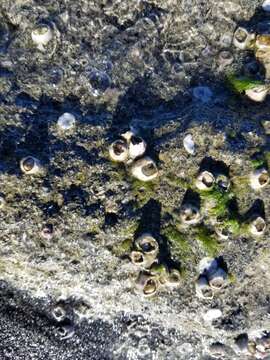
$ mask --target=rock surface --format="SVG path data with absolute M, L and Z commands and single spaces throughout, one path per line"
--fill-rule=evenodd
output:
M 247 355 L 238 351 L 235 340 L 239 335 L 247 333 L 254 341 L 270 329 L 270 276 L 269 225 L 261 237 L 250 236 L 248 224 L 254 213 L 268 220 L 270 216 L 270 185 L 255 192 L 249 185 L 250 174 L 258 167 L 270 167 L 270 151 L 269 133 L 265 124 L 270 121 L 269 98 L 259 105 L 234 92 L 227 86 L 227 75 L 233 73 L 263 76 L 252 52 L 237 50 L 232 44 L 233 33 L 238 26 L 262 28 L 269 20 L 267 13 L 261 9 L 262 1 L 140 0 L 2 0 L 0 4 L 0 181 L 1 187 L 0 228 L 0 359 L 169 359 L 211 359 L 211 344 L 221 344 L 224 359 L 242 359 Z M 151 232 L 159 242 L 160 254 L 159 263 L 181 270 L 181 282 L 179 287 L 161 287 L 154 298 L 145 298 L 134 293 L 134 278 L 139 271 L 128 258 L 135 239 L 143 232 Z M 142 183 L 131 177 L 129 167 L 112 163 L 108 155 L 109 145 L 129 127 L 136 128 L 147 143 L 147 152 L 157 163 L 160 178 L 148 183 Z M 196 297 L 195 283 L 199 275 L 198 266 L 203 257 L 217 258 L 228 271 L 228 282 L 210 301 Z M 232 185 L 228 191 L 214 190 L 207 194 L 199 192 L 194 184 L 199 171 L 210 168 L 218 176 L 223 171 Z M 200 204 L 201 218 L 200 224 L 185 227 L 180 220 L 181 205 L 190 198 Z M 20 159 L 31 155 L 40 161 L 42 168 L 38 174 L 23 174 L 20 169 Z M 39 47 L 32 41 L 32 31 L 45 24 L 54 34 L 48 43 Z M 56 122 L 65 112 L 74 115 L 76 122 L 63 131 Z M 60 324 L 52 316 L 55 304 L 63 306 L 66 318 Z M 194 154 L 187 153 L 182 141 L 190 133 L 196 149 Z M 219 315 L 209 322 L 205 315 L 213 309 L 219 310 Z M 229 228 L 229 236 L 218 237 L 220 226 Z M 223 61 L 224 51 L 232 57 L 232 61 Z

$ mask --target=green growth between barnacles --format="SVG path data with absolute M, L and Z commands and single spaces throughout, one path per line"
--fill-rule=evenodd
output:
M 120 257 L 126 255 L 128 255 L 131 251 L 133 242 L 131 238 L 130 238 L 123 241 L 119 244 L 114 245 L 112 251 L 114 255 Z
M 247 90 L 254 88 L 257 86 L 264 85 L 264 82 L 259 80 L 255 80 L 247 77 L 237 77 L 236 75 L 232 74 L 227 74 L 226 78 L 229 85 L 235 92 L 239 93 L 243 93 Z
M 261 167 L 265 167 L 266 165 L 266 163 L 265 159 L 261 158 L 262 159 L 252 159 L 251 162 L 253 168 L 256 169 L 260 168 Z
M 205 205 L 207 206 L 207 202 L 209 203 L 213 203 L 213 207 L 211 207 L 208 211 L 210 216 L 221 217 L 219 216 L 224 216 L 228 213 L 228 209 L 229 203 L 233 197 L 234 196 L 232 192 L 226 192 L 221 190 L 217 187 L 214 187 L 213 190 L 205 192 L 201 192 L 201 197 Z
M 179 251 L 180 260 L 184 261 L 192 256 L 192 249 L 190 245 L 185 236 L 174 227 L 175 226 L 170 225 L 163 230 L 162 233 L 172 244 L 176 249 L 178 251 Z
M 132 191 L 137 201 L 139 206 L 143 206 L 144 205 L 152 198 L 153 198 L 156 193 L 156 189 L 158 185 L 158 181 L 156 179 L 155 181 L 143 182 L 140 181 L 132 178 L 131 183 Z
M 203 248 L 209 256 L 213 257 L 217 256 L 219 252 L 221 249 L 221 247 L 214 235 L 214 234 L 209 231 L 209 229 L 202 225 L 203 226 L 198 226 L 196 229 L 196 238 L 201 244 Z
M 223 226 L 229 230 L 233 235 L 237 235 L 241 233 L 242 226 L 239 220 L 235 218 L 231 219 L 228 219 L 223 222 Z
M 182 178 L 180 178 L 171 173 L 170 173 L 163 179 L 171 186 L 180 187 L 186 189 L 190 188 L 191 186 L 192 185 L 188 183 L 188 181 Z

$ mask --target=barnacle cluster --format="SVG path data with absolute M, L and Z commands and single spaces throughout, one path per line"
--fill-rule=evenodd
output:
M 196 282 L 196 295 L 201 298 L 206 299 L 212 299 L 217 292 L 218 292 L 226 285 L 226 281 L 228 276 L 227 272 L 222 265 L 218 259 L 205 258 L 201 260 L 199 267 L 200 274 Z
M 149 233 L 144 233 L 136 239 L 134 243 L 134 248 L 129 255 L 132 263 L 141 269 L 135 279 L 135 290 L 137 293 L 147 297 L 155 295 L 161 286 L 177 286 L 180 282 L 180 272 L 176 269 L 169 269 L 164 263 L 160 262 L 159 255 L 159 242 Z
M 126 164 L 132 176 L 141 181 L 145 182 L 150 181 L 154 179 L 158 176 L 158 170 L 156 165 L 154 161 L 148 156 L 144 156 L 147 146 L 145 140 L 141 137 L 137 135 L 136 131 L 130 130 L 121 135 L 121 137 L 112 143 L 109 148 L 109 154 L 112 161 L 119 162 Z

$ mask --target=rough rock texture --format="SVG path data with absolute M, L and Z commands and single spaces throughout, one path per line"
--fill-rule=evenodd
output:
M 264 122 L 270 121 L 269 98 L 263 104 L 256 104 L 230 90 L 226 82 L 227 73 L 254 73 L 254 57 L 252 53 L 238 50 L 231 45 L 234 31 L 239 24 L 254 29 L 258 23 L 269 21 L 269 15 L 261 11 L 261 1 L 171 0 L 64 0 L 1 0 L 0 7 L 0 190 L 6 204 L 0 209 L 0 276 L 2 280 L 0 294 L 0 357 L 4 359 L 212 359 L 209 348 L 212 343 L 221 342 L 225 347 L 224 359 L 243 359 L 245 355 L 236 353 L 234 340 L 240 333 L 257 334 L 270 329 L 269 227 L 261 237 L 252 237 L 245 226 L 250 214 L 258 212 L 268 219 L 270 215 L 269 185 L 257 192 L 249 187 L 249 174 L 259 165 L 270 166 L 269 132 Z M 143 298 L 134 292 L 133 278 L 138 272 L 128 257 L 134 238 L 143 231 L 153 232 L 161 247 L 160 261 L 181 270 L 182 278 L 180 286 L 174 289 L 162 288 L 154 298 Z M 108 158 L 108 145 L 128 126 L 137 127 L 148 144 L 148 153 L 155 159 L 160 170 L 159 179 L 146 184 L 134 180 L 124 166 L 113 164 Z M 199 226 L 183 227 L 179 219 L 180 206 L 187 191 L 196 192 L 194 182 L 200 167 L 225 168 L 232 182 L 229 205 L 223 197 L 214 199 L 200 194 L 203 219 Z M 196 297 L 195 290 L 199 261 L 206 256 L 219 257 L 227 266 L 229 277 L 226 287 L 211 300 L 203 300 Z M 41 52 L 31 39 L 31 32 L 40 23 L 47 23 L 53 30 L 53 38 Z M 29 154 L 38 158 L 44 167 L 41 175 L 31 176 L 22 173 L 19 164 L 21 159 Z M 224 241 L 215 235 L 215 227 L 220 217 L 225 221 L 237 221 L 237 230 Z M 56 121 L 65 111 L 76 116 L 75 129 L 61 133 Z M 52 307 L 60 299 L 68 309 L 67 319 L 59 324 L 52 317 Z M 194 155 L 188 154 L 182 144 L 186 134 L 192 134 L 196 151 Z M 219 309 L 222 315 L 211 323 L 205 315 L 210 309 Z M 233 62 L 226 66 L 219 56 L 225 49 L 233 55 Z M 41 236 L 45 224 L 53 225 L 53 236 L 49 239 Z M 207 85 L 211 91 L 206 98 L 193 88 Z M 63 326 L 69 329 L 70 339 L 61 339 Z M 217 201 L 213 211 L 206 206 L 212 201 Z

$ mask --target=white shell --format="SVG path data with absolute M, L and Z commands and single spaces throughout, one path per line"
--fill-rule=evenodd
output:
M 207 273 L 207 277 L 211 288 L 217 290 L 221 289 L 225 284 L 227 277 L 227 273 L 221 268 L 219 268 L 214 272 Z
M 195 153 L 195 145 L 191 134 L 189 134 L 185 136 L 183 142 L 184 147 L 186 151 L 190 154 L 194 155 Z
M 110 157 L 113 161 L 120 162 L 125 162 L 128 158 L 128 149 L 126 141 L 123 139 L 124 140 L 119 139 L 121 140 L 117 140 L 112 143 L 109 148 L 109 153 Z M 116 146 L 118 146 L 118 145 L 122 147 L 123 151 L 119 152 L 116 151 Z
M 250 233 L 255 236 L 259 236 L 263 235 L 264 232 L 266 228 L 266 224 L 264 219 L 262 217 L 258 216 L 257 216 L 250 222 L 249 227 Z
M 156 258 L 159 252 L 159 245 L 157 241 L 152 235 L 148 233 L 145 233 L 143 234 L 135 240 L 135 245 L 137 249 L 145 254 L 147 254 L 152 256 L 155 258 Z
M 270 0 L 265 0 L 262 5 L 262 9 L 267 12 L 270 12 Z
M 171 287 L 176 287 L 180 285 L 181 281 L 181 276 L 180 272 L 176 269 L 173 269 L 167 274 L 166 279 L 166 285 L 167 285 Z
M 218 264 L 216 259 L 207 257 L 204 257 L 200 262 L 198 268 L 198 272 L 201 274 L 206 274 L 215 273 L 218 268 Z
M 213 293 L 212 289 L 210 287 L 206 278 L 207 277 L 201 276 L 200 276 L 196 282 L 195 288 L 196 290 L 196 294 L 199 298 L 208 299 L 212 299 L 214 294 Z
M 145 157 L 143 158 L 138 160 L 134 162 L 131 168 L 131 174 L 136 178 L 141 181 L 145 181 L 144 182 L 153 180 L 154 179 L 158 176 L 158 171 L 155 162 L 149 157 Z M 148 166 L 150 166 L 153 171 L 152 172 L 154 173 L 146 174 L 144 173 L 143 169 Z
M 204 103 L 208 103 L 212 98 L 213 94 L 210 88 L 206 86 L 198 86 L 193 88 L 193 96 L 198 100 L 199 100 Z
M 57 322 L 60 322 L 64 320 L 66 316 L 66 311 L 63 306 L 59 305 L 55 306 L 52 310 L 52 315 Z
M 246 49 L 250 47 L 252 42 L 255 38 L 255 34 L 250 34 L 246 29 L 242 27 L 238 27 L 235 32 L 233 38 L 233 44 L 238 48 L 242 50 Z M 240 41 L 239 37 L 243 37 L 242 38 Z
M 25 173 L 26 174 L 36 174 L 40 172 L 42 167 L 40 162 L 37 158 L 30 156 L 26 156 L 28 157 L 24 157 L 20 162 L 20 167 L 21 171 Z M 28 169 L 27 168 L 25 162 L 28 162 L 32 162 L 32 167 Z
M 137 136 L 131 136 L 130 140 L 129 141 L 129 157 L 132 159 L 134 159 L 141 156 L 145 153 L 147 145 L 145 141 L 141 138 Z M 140 140 L 140 142 L 134 143 L 133 142 L 135 138 L 139 140 Z
M 269 180 L 270 180 L 268 172 L 265 168 L 261 168 L 254 171 L 250 176 L 250 186 L 255 190 L 257 190 L 263 188 L 269 184 Z
M 47 25 L 42 25 L 40 26 L 39 26 L 31 32 L 31 36 L 33 41 L 36 45 L 46 45 L 53 37 L 53 32 L 51 28 Z
M 195 183 L 196 187 L 200 190 L 208 191 L 212 189 L 214 185 L 215 181 L 215 177 L 214 176 L 211 172 L 207 171 L 202 171 L 198 176 Z
M 135 290 L 137 293 L 142 295 L 146 297 L 150 297 L 156 294 L 157 291 L 159 287 L 159 283 L 156 276 L 144 271 L 143 271 L 141 272 L 140 272 L 136 280 L 135 281 Z
M 188 225 L 197 224 L 201 219 L 199 208 L 193 204 L 189 203 L 185 203 L 187 204 L 182 205 L 180 212 L 180 216 L 181 220 L 183 223 Z
M 76 120 L 75 116 L 73 114 L 69 113 L 63 113 L 58 119 L 57 124 L 60 129 L 66 131 L 64 130 L 69 130 L 73 128 L 75 126 Z
M 220 309 L 211 309 L 209 310 L 205 313 L 203 314 L 203 318 L 205 322 L 209 322 L 210 323 L 222 316 L 222 313 Z
M 268 88 L 264 85 L 260 85 L 250 89 L 246 90 L 245 93 L 249 98 L 250 99 L 256 102 L 263 102 L 265 99 L 268 93 Z
M 130 255 L 131 262 L 135 265 L 146 269 L 151 267 L 151 265 L 155 262 L 156 258 L 157 257 L 149 254 L 145 254 L 140 251 L 132 251 Z

